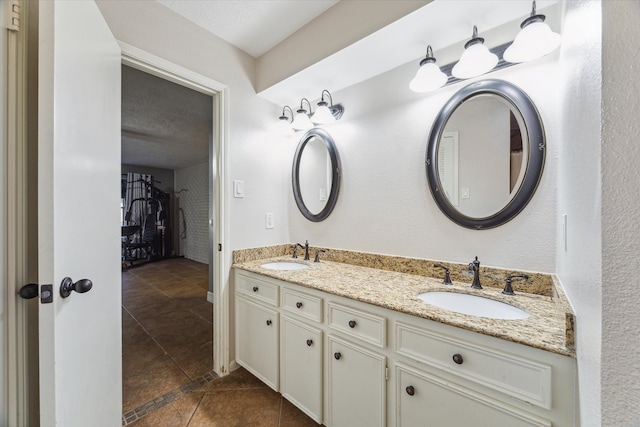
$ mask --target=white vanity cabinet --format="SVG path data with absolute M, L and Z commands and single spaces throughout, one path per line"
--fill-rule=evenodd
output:
M 427 426 L 440 427 L 486 426 L 533 427 L 569 427 L 578 425 L 576 396 L 576 362 L 574 358 L 520 344 L 309 288 L 266 277 L 242 270 L 236 270 L 236 357 L 239 363 L 283 395 L 317 422 L 330 427 L 376 426 L 401 427 Z M 524 328 L 516 322 L 504 326 Z M 521 328 L 523 334 L 536 332 Z

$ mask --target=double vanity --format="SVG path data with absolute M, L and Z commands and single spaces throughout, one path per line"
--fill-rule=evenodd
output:
M 319 423 L 328 426 L 461 426 L 576 426 L 576 364 L 573 343 L 573 313 L 561 288 L 553 276 L 529 273 L 529 280 L 514 282 L 515 295 L 502 294 L 505 277 L 519 272 L 481 267 L 482 289 L 470 289 L 471 279 L 464 274 L 468 265 L 448 264 L 453 285 L 443 285 L 444 272 L 430 261 L 326 249 L 320 262 L 292 257 L 290 245 L 234 252 L 236 361 Z M 486 304 L 497 304 L 480 312 Z

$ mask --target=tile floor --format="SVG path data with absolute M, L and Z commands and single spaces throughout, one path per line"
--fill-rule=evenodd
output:
M 218 378 L 212 371 L 212 304 L 207 301 L 208 266 L 191 260 L 177 258 L 146 264 L 122 272 L 123 338 L 123 425 L 135 427 L 193 427 L 206 426 L 217 427 L 250 426 L 294 427 L 317 426 L 315 422 L 244 369 L 240 369 L 223 378 Z

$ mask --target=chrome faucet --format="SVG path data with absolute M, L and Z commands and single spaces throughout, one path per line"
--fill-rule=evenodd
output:
M 526 280 L 530 277 L 526 274 L 516 274 L 514 275 L 507 275 L 505 280 L 506 282 L 505 287 L 502 293 L 508 295 L 515 295 L 515 294 L 512 288 L 512 280 L 518 278 L 522 278 Z
M 476 256 L 474 261 L 468 264 L 467 274 L 469 275 L 473 274 L 473 279 L 472 283 L 471 288 L 478 289 L 482 289 L 480 282 L 479 274 L 480 270 L 480 263 L 477 256 Z

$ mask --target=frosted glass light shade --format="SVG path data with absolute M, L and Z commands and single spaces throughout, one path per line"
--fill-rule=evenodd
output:
M 530 23 L 521 29 L 514 41 L 505 51 L 503 57 L 505 61 L 512 63 L 518 63 L 533 60 L 541 57 L 557 49 L 561 41 L 561 36 L 551 30 L 547 24 L 541 21 Z
M 423 93 L 435 90 L 445 85 L 448 79 L 447 75 L 441 71 L 439 67 L 433 62 L 427 62 L 419 67 L 415 77 L 411 81 L 409 87 L 414 92 Z
M 334 123 L 336 120 L 328 107 L 326 102 L 319 102 L 316 110 L 311 119 L 312 122 L 320 125 Z
M 281 116 L 276 126 L 277 126 L 278 132 L 283 135 L 292 135 L 294 132 L 288 117 L 284 116 Z
M 313 128 L 313 124 L 307 115 L 306 110 L 302 109 L 296 111 L 297 113 L 292 123 L 291 122 L 291 127 L 296 130 L 307 130 Z
M 452 70 L 452 75 L 459 79 L 465 79 L 475 77 L 486 73 L 493 69 L 498 64 L 498 57 L 490 51 L 482 42 L 470 45 L 466 48 L 461 57 Z

